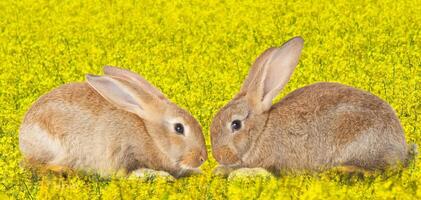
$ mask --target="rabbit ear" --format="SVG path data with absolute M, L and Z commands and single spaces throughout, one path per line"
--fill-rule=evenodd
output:
M 126 111 L 136 114 L 142 118 L 146 120 L 156 121 L 161 119 L 160 113 L 165 113 L 163 112 L 166 107 L 166 101 L 163 100 L 155 96 L 150 90 L 130 81 L 125 80 L 118 77 L 104 76 L 97 76 L 88 74 L 86 77 L 88 84 L 98 92 L 102 96 L 108 101 L 117 107 Z
M 240 90 L 242 92 L 247 92 L 248 89 L 250 85 L 256 76 L 259 71 L 260 68 L 264 66 L 265 62 L 269 59 L 274 50 L 278 49 L 273 47 L 266 50 L 256 59 L 251 68 L 247 77 L 243 83 L 243 84 Z
M 104 66 L 103 70 L 106 75 L 108 75 L 113 76 L 132 81 L 140 85 L 145 88 L 152 94 L 160 98 L 165 99 L 165 97 L 161 91 L 152 85 L 139 75 L 128 70 L 122 69 L 117 67 L 109 66 Z
M 247 98 L 254 107 L 257 113 L 261 113 L 269 110 L 272 104 L 272 101 L 284 87 L 289 80 L 292 73 L 298 63 L 304 41 L 301 37 L 294 37 L 278 48 L 271 48 L 264 52 L 256 61 L 252 68 L 249 76 L 242 88 L 246 93 Z M 254 78 L 249 80 L 250 76 Z

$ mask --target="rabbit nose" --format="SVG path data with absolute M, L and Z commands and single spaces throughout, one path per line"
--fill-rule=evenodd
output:
M 201 153 L 200 158 L 199 158 L 201 163 L 205 162 L 207 159 L 207 154 L 206 150 L 203 150 Z

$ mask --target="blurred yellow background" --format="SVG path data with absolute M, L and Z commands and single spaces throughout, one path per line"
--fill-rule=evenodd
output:
M 83 80 L 86 73 L 101 74 L 102 65 L 120 66 L 137 72 L 159 88 L 173 101 L 193 114 L 203 127 L 209 152 L 209 125 L 215 113 L 232 98 L 239 89 L 252 61 L 268 47 L 277 46 L 294 36 L 300 35 L 306 40 L 300 63 L 291 80 L 278 99 L 295 89 L 319 81 L 336 81 L 372 92 L 391 104 L 396 111 L 404 127 L 408 141 L 421 144 L 421 33 L 421 1 L 348 1 L 344 0 L 332 1 L 245 1 L 239 2 L 230 0 L 210 1 L 93 1 L 71 0 L 61 1 L 1 0 L 0 8 L 0 194 L 13 198 L 30 199 L 128 199 L 153 197 L 159 199 L 249 199 L 253 198 L 352 199 L 370 198 L 381 199 L 421 199 L 421 174 L 419 161 L 402 171 L 367 177 L 351 177 L 330 172 L 320 174 L 290 175 L 275 178 L 259 177 L 230 181 L 210 175 L 216 163 L 212 157 L 202 167 L 204 175 L 183 179 L 170 183 L 160 180 L 103 179 L 93 175 L 77 175 L 66 178 L 51 176 L 37 176 L 19 167 L 21 156 L 18 147 L 18 129 L 23 115 L 34 101 L 43 94 L 64 83 Z

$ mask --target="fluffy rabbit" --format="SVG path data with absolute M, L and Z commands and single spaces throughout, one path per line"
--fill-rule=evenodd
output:
M 301 37 L 295 37 L 278 48 L 270 48 L 257 58 L 250 71 L 239 93 L 224 107 L 217 114 L 214 118 L 211 127 L 211 139 L 213 155 L 222 167 L 227 167 L 233 169 L 240 167 L 254 168 L 261 167 L 276 173 L 282 171 L 303 170 L 318 171 L 334 167 L 354 167 L 365 170 L 380 169 L 399 163 L 405 163 L 408 155 L 408 150 L 402 127 L 393 109 L 385 102 L 379 98 L 367 92 L 351 87 L 337 83 L 320 82 L 293 91 L 276 104 L 272 105 L 272 101 L 287 83 L 299 59 L 304 42 Z
M 114 67 L 106 66 L 104 70 L 105 76 L 86 75 L 87 83 L 74 83 L 66 84 L 41 97 L 30 109 L 27 113 L 20 128 L 19 141 L 20 149 L 28 163 L 45 166 L 60 166 L 66 168 L 93 171 L 105 175 L 119 171 L 129 173 L 139 169 L 147 168 L 166 171 L 172 175 L 178 177 L 195 170 L 207 159 L 207 155 L 204 138 L 199 123 L 187 112 L 168 100 L 161 92 L 135 73 Z

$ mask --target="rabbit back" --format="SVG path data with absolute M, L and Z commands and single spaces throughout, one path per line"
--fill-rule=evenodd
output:
M 147 136 L 145 126 L 141 118 L 133 114 L 117 108 L 111 104 L 102 97 L 86 83 L 70 83 L 62 86 L 41 97 L 28 111 L 21 126 L 19 141 L 21 150 L 27 160 L 41 164 L 45 164 L 66 166 L 71 168 L 88 169 L 104 172 L 122 168 L 129 171 L 139 167 L 141 163 L 151 163 L 146 156 L 138 155 L 143 153 L 145 148 L 152 143 Z M 155 151 L 152 147 L 147 151 Z
M 267 134 L 278 132 L 278 144 L 273 144 L 279 146 L 277 154 L 279 155 L 278 164 L 282 168 L 307 169 L 317 169 L 339 165 L 350 165 L 365 168 L 381 168 L 397 162 L 404 162 L 407 155 L 407 147 L 402 127 L 393 109 L 383 100 L 367 92 L 337 83 L 324 83 L 314 84 L 295 90 L 273 106 L 269 112 Z M 267 137 L 266 142 L 274 141 L 273 137 Z

